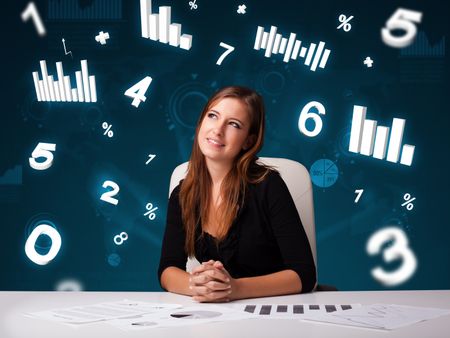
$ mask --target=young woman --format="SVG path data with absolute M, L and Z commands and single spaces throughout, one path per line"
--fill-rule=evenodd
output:
M 171 292 L 193 296 L 194 300 L 201 302 L 223 302 L 237 299 L 290 294 L 311 291 L 316 283 L 316 271 L 309 243 L 296 208 L 287 187 L 277 171 L 257 163 L 257 154 L 262 148 L 265 124 L 265 111 L 262 97 L 249 88 L 233 86 L 223 88 L 210 98 L 198 121 L 187 175 L 173 191 L 169 200 L 167 223 L 163 240 L 160 264 L 158 272 L 161 286 Z M 187 256 L 196 258 L 202 264 L 189 273 L 185 271 Z

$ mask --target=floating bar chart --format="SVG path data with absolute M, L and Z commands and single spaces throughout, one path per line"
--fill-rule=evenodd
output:
M 145 38 L 167 44 L 187 50 L 190 50 L 192 45 L 192 35 L 186 34 L 181 34 L 182 25 L 177 23 L 171 23 L 171 6 L 159 6 L 159 13 L 152 13 L 152 5 L 151 0 L 140 0 L 141 28 L 143 38 Z
M 377 121 L 366 119 L 366 115 L 367 107 L 355 105 L 353 109 L 353 113 L 349 149 L 350 152 L 359 153 L 363 155 L 370 156 L 381 160 L 385 159 L 390 162 L 397 163 L 399 159 L 401 150 L 401 154 L 400 163 L 404 165 L 411 166 L 414 154 L 415 146 L 407 144 L 402 146 L 402 139 L 406 120 L 397 118 L 393 118 L 392 128 L 381 126 L 377 126 Z
M 75 89 L 71 87 L 71 80 L 70 76 L 65 75 L 63 69 L 62 62 L 56 62 L 57 76 L 58 80 L 55 80 L 54 76 L 48 74 L 47 64 L 45 60 L 41 60 L 40 64 L 42 80 L 40 79 L 37 71 L 32 73 L 36 94 L 37 100 L 47 102 L 97 102 L 96 82 L 94 74 L 89 76 L 87 60 L 81 60 L 81 70 L 75 72 L 76 85 Z
M 284 54 L 283 61 L 287 63 L 291 60 L 297 60 L 297 58 L 304 58 L 304 65 L 309 66 L 311 71 L 316 71 L 317 67 L 325 68 L 327 62 L 331 51 L 325 48 L 325 42 L 320 41 L 318 45 L 310 42 L 309 47 L 302 46 L 302 41 L 296 39 L 296 34 L 291 32 L 288 39 L 277 33 L 277 27 L 272 25 L 269 32 L 265 32 L 263 27 L 258 26 L 254 45 L 254 49 L 257 50 L 261 49 L 265 50 L 265 57 L 271 57 L 272 54 Z

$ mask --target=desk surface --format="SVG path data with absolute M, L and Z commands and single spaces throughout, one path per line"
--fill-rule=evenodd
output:
M 185 327 L 152 329 L 136 332 L 124 332 L 103 323 L 94 323 L 75 328 L 43 320 L 25 317 L 21 313 L 45 310 L 56 308 L 90 304 L 125 299 L 188 305 L 196 303 L 189 297 L 162 292 L 0 292 L 0 338 L 17 337 L 35 338 L 66 337 L 150 337 L 209 337 L 219 338 L 224 337 L 307 337 L 409 337 L 449 337 L 450 327 L 450 316 L 445 316 L 388 332 L 374 330 L 315 323 L 296 320 L 266 320 L 256 319 L 217 323 Z M 274 304 L 333 304 L 356 303 L 366 304 L 387 303 L 416 306 L 444 308 L 450 309 L 450 289 L 441 291 L 380 291 L 358 292 L 317 292 L 308 294 L 237 301 L 233 303 Z M 206 307 L 210 304 L 201 304 Z

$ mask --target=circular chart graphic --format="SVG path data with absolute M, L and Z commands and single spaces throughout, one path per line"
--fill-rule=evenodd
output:
M 181 312 L 176 312 L 171 314 L 170 316 L 175 318 L 182 319 L 200 319 L 217 317 L 222 315 L 222 313 L 213 311 L 183 311 Z
M 313 163 L 310 169 L 310 173 L 312 181 L 315 185 L 319 187 L 326 188 L 331 186 L 337 181 L 339 174 L 338 168 L 334 162 L 328 159 L 320 159 Z

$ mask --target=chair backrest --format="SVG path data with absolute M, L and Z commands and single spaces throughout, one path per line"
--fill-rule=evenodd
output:
M 312 186 L 310 176 L 308 170 L 300 163 L 292 160 L 281 158 L 260 157 L 258 162 L 268 165 L 277 169 L 285 182 L 296 206 L 309 241 L 317 271 L 317 261 L 316 244 L 315 225 Z M 185 162 L 175 168 L 171 176 L 169 192 L 169 196 L 173 190 L 186 175 L 189 162 Z M 187 261 L 187 271 L 191 271 L 192 268 L 199 263 L 195 261 Z

